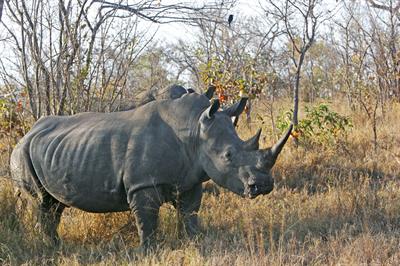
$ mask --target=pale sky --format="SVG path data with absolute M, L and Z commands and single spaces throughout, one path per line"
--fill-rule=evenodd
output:
M 169 24 L 157 25 L 149 23 L 141 23 L 146 27 L 151 27 L 152 30 L 158 30 L 156 37 L 159 39 L 165 39 L 170 41 L 181 38 L 181 39 L 190 38 L 190 33 L 194 29 L 190 27 L 181 23 L 173 23 Z M 238 0 L 238 5 L 232 9 L 231 13 L 234 15 L 234 19 L 233 23 L 235 23 L 238 16 L 258 16 L 262 15 L 262 11 L 259 6 L 259 2 L 266 2 L 266 0 Z M 337 0 L 323 0 L 325 6 L 332 9 L 334 7 Z M 182 0 L 161 0 L 163 4 L 171 4 L 179 2 L 182 2 Z M 7 11 L 3 13 L 3 20 L 9 25 L 7 17 Z M 215 2 L 215 0 L 204 0 L 207 2 Z M 0 34 L 2 30 L 3 31 L 0 24 Z M 283 0 L 276 0 L 277 3 Z M 192 1 L 187 1 L 183 0 L 183 2 L 190 2 Z M 1 56 L 1 50 L 0 53 Z
M 181 23 L 173 23 L 175 24 L 153 25 L 154 29 L 158 28 L 158 31 L 156 37 L 162 40 L 164 39 L 170 41 L 181 39 L 190 38 L 190 32 L 194 30 L 189 26 L 185 25 Z M 240 16 L 252 17 L 257 16 L 263 16 L 263 11 L 260 7 L 260 3 L 266 2 L 266 0 L 239 0 L 237 6 L 233 8 L 231 12 L 234 16 L 233 24 L 237 21 L 234 19 Z M 337 0 L 323 0 L 323 6 L 329 10 L 333 10 L 337 4 Z M 175 3 L 180 1 L 172 0 L 162 0 L 163 3 Z M 283 1 L 281 0 L 277 0 L 276 2 Z
M 159 25 L 147 22 L 141 22 L 142 27 L 150 27 L 153 32 L 157 30 L 156 38 L 162 42 L 175 42 L 180 39 L 190 42 L 193 38 L 192 34 L 196 29 L 181 23 L 175 23 Z M 233 8 L 231 12 L 234 16 L 233 24 L 238 23 L 236 19 L 240 16 L 258 16 L 262 15 L 262 11 L 259 6 L 259 2 L 263 2 L 267 0 L 239 0 L 237 6 Z M 0 57 L 4 58 L 10 56 L 10 48 L 8 47 L 6 42 L 0 42 Z M 325 8 L 331 8 L 335 6 L 336 0 L 323 0 Z M 7 17 L 7 10 L 4 11 L 2 18 L 6 25 L 12 26 Z M 178 2 L 182 2 L 182 0 L 161 0 L 165 4 L 169 4 Z M 0 23 L 0 41 L 4 36 L 2 26 Z M 14 63 L 15 59 L 10 58 Z M 210 1 L 215 2 L 215 0 L 205 0 Z M 6 64 L 7 64 L 7 61 L 2 61 Z M 278 2 L 283 0 L 277 0 Z

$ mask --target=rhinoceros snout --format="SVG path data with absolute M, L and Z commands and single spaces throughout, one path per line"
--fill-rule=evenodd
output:
M 269 182 L 263 183 L 253 183 L 248 184 L 247 195 L 248 197 L 252 199 L 257 197 L 259 195 L 264 195 L 268 194 L 272 191 L 274 187 L 274 182 L 272 178 Z

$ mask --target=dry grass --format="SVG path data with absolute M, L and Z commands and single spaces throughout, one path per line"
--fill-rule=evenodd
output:
M 65 211 L 59 231 L 63 241 L 59 248 L 51 246 L 35 229 L 35 206 L 30 206 L 22 214 L 19 199 L 15 196 L 5 170 L 7 158 L 3 158 L 2 167 L 4 178 L 0 178 L 0 265 L 40 265 L 47 264 L 72 265 L 225 265 L 400 265 L 400 156 L 400 138 L 397 133 L 400 127 L 400 105 L 392 105 L 388 114 L 380 121 L 378 134 L 380 148 L 377 154 L 373 151 L 371 128 L 362 113 L 349 111 L 340 106 L 335 106 L 336 110 L 350 115 L 355 126 L 346 140 L 340 140 L 334 147 L 294 148 L 291 144 L 286 147 L 274 170 L 278 183 L 277 187 L 270 195 L 258 197 L 254 200 L 243 199 L 227 191 L 222 191 L 219 195 L 205 194 L 200 214 L 204 233 L 194 240 L 179 239 L 177 235 L 175 213 L 171 205 L 164 205 L 161 211 L 160 228 L 158 236 L 160 246 L 153 254 L 139 255 L 133 250 L 139 241 L 130 213 L 104 214 L 91 214 L 72 209 Z M 241 135 L 246 138 L 257 129 L 241 127 Z

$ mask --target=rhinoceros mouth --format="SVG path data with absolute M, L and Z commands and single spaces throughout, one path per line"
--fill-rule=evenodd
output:
M 273 184 L 269 185 L 263 185 L 253 184 L 248 186 L 248 190 L 247 195 L 250 199 L 253 199 L 260 195 L 265 195 L 270 193 L 273 189 Z

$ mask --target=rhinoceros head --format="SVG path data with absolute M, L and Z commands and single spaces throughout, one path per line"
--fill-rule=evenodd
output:
M 243 110 L 246 104 L 247 99 L 242 98 L 240 102 L 222 111 L 218 111 L 220 105 L 218 101 L 214 101 L 200 116 L 199 142 L 200 161 L 205 172 L 219 185 L 235 193 L 245 197 L 254 198 L 261 194 L 267 194 L 273 190 L 274 182 L 270 172 L 277 158 L 288 138 L 292 129 L 292 125 L 279 141 L 271 147 L 266 149 L 259 149 L 259 139 L 261 131 L 259 129 L 255 136 L 246 141 L 241 140 L 238 136 L 232 123 L 231 117 L 239 115 Z

